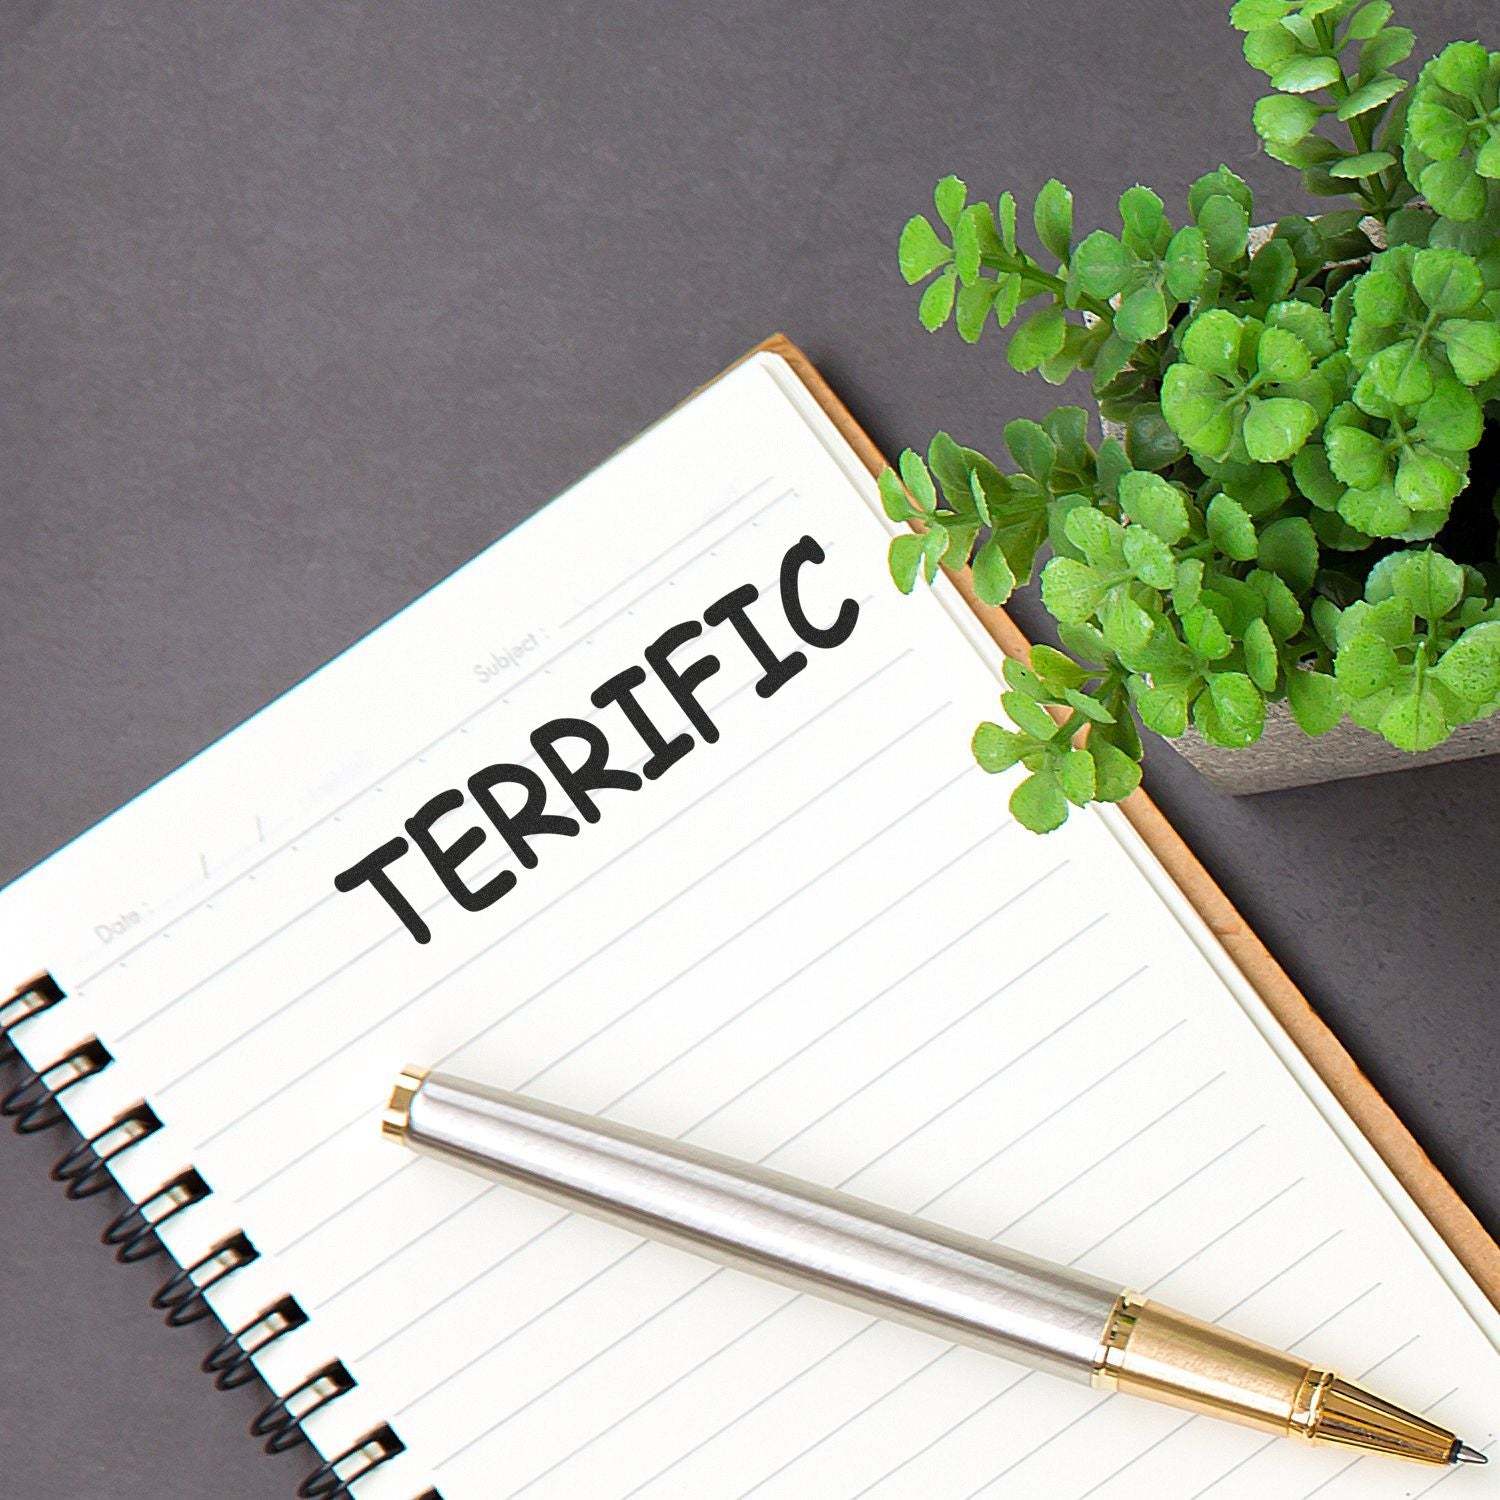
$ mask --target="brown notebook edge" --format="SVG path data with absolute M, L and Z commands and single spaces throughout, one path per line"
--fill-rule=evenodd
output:
M 1312 1006 L 1143 789 L 1120 804 L 1121 810 L 1344 1109 L 1491 1302 L 1500 1309 L 1500 1248 Z M 786 336 L 776 333 L 744 358 L 766 351 L 784 358 L 873 475 L 888 467 L 886 459 L 803 352 Z M 1026 659 L 1031 643 L 1003 610 L 978 602 L 967 570 L 949 575 L 985 629 L 1007 655 Z

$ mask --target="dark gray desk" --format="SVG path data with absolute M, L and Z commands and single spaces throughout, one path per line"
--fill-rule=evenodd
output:
M 1215 4 L 1199 0 L 995 0 L 986 4 L 454 4 L 438 7 L 14 0 L 0 9 L 0 305 L 4 309 L 0 534 L 0 877 L 10 877 L 171 768 L 451 570 L 772 329 L 798 338 L 886 449 L 924 443 L 936 426 L 993 449 L 1004 420 L 1048 405 L 1048 391 L 1009 373 L 1000 350 L 924 335 L 893 264 L 896 230 L 944 171 L 1029 194 L 1054 171 L 1076 190 L 1080 224 L 1110 222 L 1116 192 L 1142 178 L 1178 207 L 1189 179 L 1224 159 L 1260 188 L 1265 216 L 1301 206 L 1292 174 L 1257 155 L 1247 116 L 1258 88 Z M 1150 790 L 1456 1183 L 1493 1226 L 1500 1224 L 1499 1031 L 1494 1022 L 1495 913 L 1500 887 L 1500 761 L 1478 762 L 1235 803 L 1216 798 L 1166 751 L 1151 758 Z M 68 1205 L 46 1176 L 55 1138 L 0 1140 L 0 1467 L 10 1500 L 286 1500 L 304 1465 L 262 1456 L 242 1431 L 257 1398 L 215 1395 L 193 1365 L 209 1336 L 168 1332 L 145 1304 L 161 1263 L 122 1271 L 94 1242 L 108 1199 Z M 1424 50 L 1475 28 L 1473 0 L 1400 0 Z

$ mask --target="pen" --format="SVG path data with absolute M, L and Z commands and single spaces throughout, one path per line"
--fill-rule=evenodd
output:
M 1304 1361 L 1136 1295 L 1098 1278 L 764 1168 L 557 1105 L 435 1073 L 408 1068 L 400 1075 L 383 1118 L 383 1132 L 418 1152 L 460 1166 L 562 1206 L 769 1279 L 1076 1382 L 1156 1400 L 1267 1432 L 1441 1465 L 1487 1462 L 1454 1434 Z

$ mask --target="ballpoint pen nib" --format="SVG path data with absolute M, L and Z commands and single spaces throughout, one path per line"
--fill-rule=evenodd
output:
M 1485 1454 L 1460 1442 L 1455 1451 L 1453 1462 L 1471 1464 L 1488 1464 L 1488 1459 Z

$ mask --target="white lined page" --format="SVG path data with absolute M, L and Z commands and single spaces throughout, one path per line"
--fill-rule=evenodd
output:
M 1009 823 L 1009 779 L 983 777 L 967 755 L 972 724 L 996 711 L 994 667 L 935 596 L 900 599 L 883 575 L 885 535 L 849 462 L 770 356 L 727 377 L 367 641 L 6 893 L 0 919 L 18 973 L 51 966 L 71 999 L 18 1034 L 33 1058 L 97 1032 L 118 1061 L 67 1098 L 86 1131 L 144 1095 L 169 1127 L 119 1160 L 120 1179 L 139 1196 L 191 1161 L 216 1193 L 163 1231 L 183 1261 L 242 1227 L 262 1257 L 210 1295 L 231 1327 L 287 1291 L 313 1316 L 260 1360 L 282 1390 L 337 1354 L 361 1384 L 308 1424 L 329 1453 L 389 1419 L 409 1450 L 357 1487 L 362 1500 L 409 1500 L 433 1481 L 447 1500 L 651 1496 L 1213 1497 L 1418 1495 L 1423 1471 L 1309 1451 L 1067 1385 L 744 1277 L 408 1156 L 378 1139 L 374 1121 L 398 1066 L 429 1062 L 758 1160 L 1093 1271 L 1330 1363 L 1488 1443 L 1500 1382 L 1494 1318 L 1466 1311 L 1434 1235 L 1419 1243 L 1218 971 L 1151 882 L 1120 819 L 1090 812 L 1042 840 Z M 528 760 L 527 731 L 559 712 L 605 721 L 627 764 L 645 751 L 588 693 L 663 631 L 747 580 L 762 591 L 752 614 L 782 651 L 795 644 L 774 609 L 779 558 L 805 531 L 828 552 L 805 576 L 811 610 L 861 601 L 855 632 L 766 700 L 751 690 L 758 671 L 725 625 L 698 638 L 723 664 L 699 693 L 721 733 L 637 792 L 599 792 L 601 819 L 574 838 L 538 841 L 539 866 L 487 912 L 464 913 L 430 876 L 409 883 L 434 939 L 417 946 L 369 890 L 335 896 L 331 876 L 392 833 L 428 797 L 495 759 Z M 537 643 L 486 684 L 472 668 L 527 636 Z M 92 934 L 97 912 L 141 915 L 106 947 Z M 472 885 L 500 867 L 493 839 L 464 868 Z M 652 714 L 668 734 L 686 723 L 657 696 Z M 1464 1473 L 1467 1494 L 1500 1493 L 1487 1474 Z

